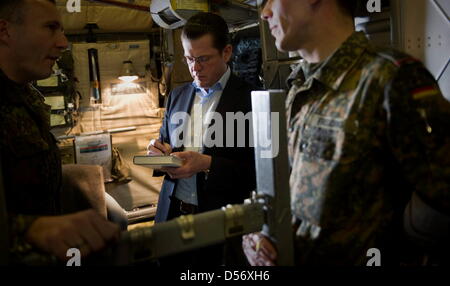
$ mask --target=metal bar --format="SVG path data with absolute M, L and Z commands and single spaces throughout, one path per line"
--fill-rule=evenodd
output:
M 238 7 L 243 9 L 255 11 L 255 12 L 259 9 L 255 6 L 254 6 L 241 2 L 233 0 L 231 2 L 232 7 L 233 6 Z
M 89 68 L 90 88 L 90 98 L 96 101 L 94 102 L 96 103 L 101 103 L 102 98 L 101 95 L 100 72 L 99 74 L 98 52 L 98 49 L 90 48 L 92 49 L 88 49 Z
M 90 261 L 91 265 L 130 265 L 144 261 L 149 261 L 166 256 L 223 242 L 228 238 L 260 231 L 265 221 L 265 203 L 261 200 L 254 199 L 242 205 L 238 205 L 228 206 L 221 209 L 202 213 L 194 215 L 183 216 L 163 223 L 159 223 L 149 227 L 136 228 L 130 231 L 125 231 L 121 233 L 121 238 L 117 244 L 95 255 Z M 29 259 L 30 265 L 39 265 L 39 257 Z
M 109 250 L 105 254 L 109 261 L 117 265 L 126 265 L 135 263 L 141 261 L 154 259 L 177 253 L 220 243 L 230 237 L 239 236 L 248 233 L 260 231 L 264 222 L 264 215 L 263 204 L 259 203 L 252 203 L 250 204 L 229 206 L 220 210 L 216 210 L 193 215 L 182 216 L 178 218 L 162 223 L 158 223 L 151 227 L 137 228 L 127 232 L 123 232 L 119 243 L 116 247 Z
M 231 28 L 229 30 L 230 33 L 234 33 L 244 30 L 252 28 L 257 27 L 260 25 L 259 22 L 254 23 L 250 24 L 249 24 L 241 27 Z
M 73 134 L 69 135 L 65 135 L 57 137 L 57 140 L 73 139 L 74 138 L 77 136 L 84 136 L 101 134 L 106 133 L 117 133 L 121 132 L 132 131 L 138 129 L 134 126 L 130 127 L 129 127 L 110 129 L 97 131 L 82 133 Z
M 145 219 L 155 217 L 156 213 L 156 206 L 148 206 L 144 207 L 141 207 L 130 211 L 126 211 L 126 214 L 129 224 Z
M 390 6 L 391 10 L 391 14 L 390 18 L 391 24 L 391 42 L 393 47 L 400 50 L 404 50 L 405 49 L 404 40 L 404 36 L 402 32 L 403 28 L 404 18 L 403 9 L 403 5 L 402 0 L 391 0 Z
M 262 230 L 271 237 L 277 245 L 278 257 L 277 265 L 284 266 L 291 266 L 294 262 L 294 257 L 291 218 L 289 184 L 289 168 L 287 150 L 287 136 L 285 110 L 285 92 L 282 90 L 270 90 L 266 91 L 252 91 L 252 98 L 253 126 L 253 131 L 255 147 L 255 158 L 257 182 L 257 189 L 258 195 L 265 195 L 269 197 L 267 215 L 267 223 Z

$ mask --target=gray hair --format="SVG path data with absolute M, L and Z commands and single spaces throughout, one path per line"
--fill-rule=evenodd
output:
M 8 21 L 12 22 L 21 23 L 23 20 L 23 10 L 25 3 L 28 0 L 0 0 L 0 19 L 8 20 Z M 54 4 L 56 4 L 55 0 L 46 0 Z

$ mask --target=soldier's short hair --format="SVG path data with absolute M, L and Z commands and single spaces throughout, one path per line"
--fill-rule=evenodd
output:
M 21 13 L 23 10 L 23 6 L 26 2 L 28 0 L 1 0 L 0 3 L 0 19 L 4 19 L 10 21 L 19 23 L 23 21 L 23 14 Z M 52 3 L 56 4 L 55 0 L 46 0 Z
M 200 12 L 189 18 L 187 22 L 184 26 L 182 32 L 182 36 L 190 40 L 194 40 L 199 38 L 207 34 L 211 34 L 213 38 L 213 46 L 220 51 L 224 49 L 229 42 L 229 31 L 228 26 L 225 20 L 220 16 L 216 14 L 207 12 Z

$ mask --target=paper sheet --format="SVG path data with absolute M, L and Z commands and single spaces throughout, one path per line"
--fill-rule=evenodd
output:
M 75 153 L 77 165 L 78 164 L 95 165 L 99 165 L 103 167 L 105 181 L 111 181 L 112 155 L 111 137 L 109 133 L 104 133 L 104 134 L 84 136 L 75 136 Z

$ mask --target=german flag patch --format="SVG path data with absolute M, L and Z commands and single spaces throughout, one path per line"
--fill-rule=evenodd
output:
M 406 64 L 410 64 L 420 62 L 418 59 L 411 57 L 407 57 L 399 59 L 394 62 L 395 65 L 400 67 L 401 65 Z
M 428 87 L 423 87 L 415 89 L 412 91 L 413 99 L 415 100 L 419 100 L 430 96 L 439 95 L 440 93 L 440 91 L 434 86 L 426 86 Z

